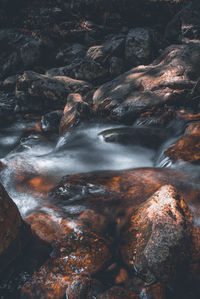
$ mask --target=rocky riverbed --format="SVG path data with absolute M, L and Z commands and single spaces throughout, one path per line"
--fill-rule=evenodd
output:
M 0 299 L 24 298 L 29 299 L 175 299 L 198 299 L 200 295 L 200 98 L 200 1 L 168 0 L 40 0 L 16 1 L 0 0 L 0 227 Z

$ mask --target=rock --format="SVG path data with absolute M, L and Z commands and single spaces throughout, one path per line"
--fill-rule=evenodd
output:
M 94 61 L 86 59 L 79 59 L 81 60 L 77 60 L 70 64 L 66 66 L 58 68 L 54 68 L 47 71 L 45 75 L 52 76 L 68 76 L 78 80 L 85 80 L 91 82 L 101 82 L 105 82 L 107 75 L 107 70 L 98 63 Z
M 105 239 L 90 231 L 79 222 L 65 219 L 56 213 L 47 214 L 43 212 L 37 212 L 39 213 L 34 213 L 27 217 L 26 220 L 31 226 L 32 230 L 42 239 L 50 243 L 53 249 L 51 256 L 22 288 L 22 293 L 21 298 L 33 298 L 37 297 L 52 298 L 62 298 L 64 297 L 67 286 L 69 287 L 68 292 L 84 292 L 88 285 L 87 277 L 83 284 L 79 283 L 81 276 L 94 274 L 103 269 L 103 268 L 110 259 L 109 244 Z M 73 278 L 79 274 L 80 279 L 75 279 L 74 284 L 70 285 Z
M 63 115 L 63 112 L 61 110 L 57 110 L 48 113 L 43 116 L 41 120 L 41 125 L 42 131 L 47 132 L 53 132 L 57 133 L 59 131 L 59 127 L 61 119 Z
M 152 53 L 152 40 L 151 35 L 149 30 L 144 28 L 134 28 L 129 31 L 126 38 L 125 50 L 125 54 L 126 60 L 129 66 L 136 66 L 142 64 L 146 64 L 150 60 Z
M 157 280 L 165 283 L 172 287 L 176 287 L 176 285 L 185 279 L 185 275 L 188 271 L 191 260 L 190 252 L 191 236 L 191 230 L 192 220 L 190 212 L 186 204 L 177 192 L 172 186 L 168 185 L 162 187 L 147 200 L 139 209 L 135 211 L 131 218 L 129 226 L 125 232 L 123 237 L 124 243 L 122 246 L 122 255 L 124 260 L 128 266 L 134 269 L 136 274 L 149 284 Z
M 12 91 L 12 93 L 15 89 L 16 84 L 18 79 L 19 79 L 20 75 L 17 74 L 17 75 L 10 76 L 3 81 L 3 89 L 6 91 Z
M 37 41 L 30 37 L 20 33 L 19 31 L 11 29 L 0 30 L 0 42 L 2 46 L 0 52 L 0 59 L 2 67 L 0 75 L 3 79 L 7 76 L 15 74 L 18 71 L 23 70 L 26 68 L 32 67 L 40 64 L 43 55 L 42 44 L 38 41 Z
M 114 287 L 113 287 L 102 294 L 98 296 L 97 295 L 97 299 L 122 299 L 120 298 L 127 299 L 137 299 L 140 297 L 136 293 L 130 290 L 128 290 L 122 287 L 116 287 L 118 286 Z
M 124 65 L 124 61 L 121 59 L 117 57 L 113 56 L 114 57 L 111 57 L 109 62 L 110 66 L 109 67 L 109 71 L 112 77 L 115 77 L 121 74 L 122 73 L 123 73 L 125 67 Z
M 90 108 L 88 104 L 84 101 L 83 100 L 80 94 L 70 94 L 67 99 L 67 103 L 64 109 L 63 116 L 60 123 L 59 133 L 62 135 L 66 133 L 68 131 L 74 128 L 84 121 L 89 121 L 91 117 L 92 113 Z
M 164 106 L 164 105 L 169 103 L 177 106 L 183 104 L 194 105 L 193 97 L 194 87 L 197 83 L 196 91 L 197 93 L 198 87 L 197 81 L 199 76 L 199 71 L 197 67 L 199 64 L 200 57 L 199 52 L 200 48 L 200 44 L 187 44 L 183 45 L 177 45 L 168 47 L 161 56 L 150 65 L 148 66 L 141 66 L 134 68 L 111 81 L 104 84 L 94 93 L 93 100 L 95 108 L 98 114 L 109 119 L 129 124 L 132 124 L 137 116 L 144 112 L 149 110 L 154 107 Z
M 168 24 L 165 31 L 165 38 L 169 40 L 171 42 L 182 42 L 195 41 L 199 41 L 200 39 L 200 22 L 199 18 L 200 6 L 199 1 L 192 1 L 192 2 L 185 6 L 182 10 L 177 13 L 174 17 Z
M 161 129 L 142 126 L 136 126 L 134 127 L 129 127 L 112 129 L 106 130 L 100 133 L 100 134 L 106 142 L 116 142 L 125 145 L 131 144 L 132 145 L 138 145 L 143 146 L 149 148 L 158 149 L 159 146 L 169 137 L 167 133 L 163 130 Z
M 7 124 L 12 121 L 15 117 L 15 112 L 14 114 L 15 106 L 15 99 L 14 95 L 5 93 L 6 92 L 0 91 L 0 121 L 1 125 L 5 126 Z
M 89 277 L 85 276 L 77 276 L 79 277 L 75 277 L 72 282 L 68 284 L 66 292 L 66 299 L 75 299 L 80 298 L 84 299 L 93 298 L 90 296 L 91 284 L 91 280 Z
M 72 61 L 76 59 L 84 58 L 86 52 L 85 47 L 81 44 L 77 43 L 73 43 L 75 44 L 70 45 L 62 50 L 58 50 L 60 51 L 56 54 L 56 63 L 57 61 L 60 65 L 64 65 L 71 64 Z
M 8 195 L 3 186 L 0 185 L 0 239 L 0 263 L 1 265 L 0 272 L 1 275 L 5 270 L 15 259 L 21 252 L 27 243 L 28 242 L 29 230 L 28 226 L 24 223 L 17 208 L 15 204 Z
M 84 94 L 91 89 L 91 85 L 83 81 L 75 80 L 65 76 L 48 77 L 47 75 L 42 75 L 31 71 L 27 71 L 20 77 L 17 83 L 16 87 L 16 91 L 17 103 L 23 111 L 51 111 L 54 109 L 59 109 L 63 108 L 66 102 L 67 95 L 73 92 L 79 92 Z
M 189 125 L 185 132 L 185 133 L 182 137 L 172 144 L 164 151 L 163 156 L 164 160 L 167 156 L 167 159 L 173 163 L 175 163 L 179 161 L 182 161 L 191 163 L 195 163 L 199 164 L 200 160 L 200 152 L 199 154 L 200 146 L 200 123 L 198 122 L 193 124 Z

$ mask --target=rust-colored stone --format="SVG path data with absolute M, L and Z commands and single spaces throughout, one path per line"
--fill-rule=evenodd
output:
M 22 289 L 22 298 L 63 298 L 67 286 L 75 275 L 94 274 L 102 269 L 110 259 L 109 242 L 102 237 L 84 227 L 82 223 L 77 221 L 69 220 L 63 218 L 56 213 L 50 215 L 43 212 L 34 213 L 27 217 L 26 221 L 30 224 L 33 231 L 42 239 L 49 242 L 53 249 L 51 256 L 39 270 L 40 271 L 34 273 L 33 277 L 26 283 Z
M 183 278 L 188 271 L 189 267 L 189 263 L 191 258 L 189 248 L 191 241 L 191 229 L 192 221 L 191 214 L 186 204 L 176 191 L 172 186 L 167 185 L 162 187 L 155 193 L 143 204 L 135 212 L 131 218 L 129 227 L 125 232 L 123 238 L 124 242 L 122 246 L 122 255 L 127 265 L 135 270 L 136 274 L 148 283 L 156 282 L 156 280 L 161 281 L 170 285 L 174 285 Z
M 174 163 L 180 160 L 187 162 L 194 163 L 199 163 L 200 159 L 200 123 L 198 122 L 193 124 L 192 124 L 186 129 L 185 134 L 181 138 L 171 145 L 168 148 L 164 153 L 164 156 L 168 157 Z
M 83 100 L 81 95 L 79 94 L 70 94 L 67 98 L 67 103 L 64 109 L 63 116 L 60 123 L 59 133 L 62 135 L 66 132 L 75 127 L 81 122 L 85 120 L 89 120 L 91 113 L 89 105 L 84 101 Z

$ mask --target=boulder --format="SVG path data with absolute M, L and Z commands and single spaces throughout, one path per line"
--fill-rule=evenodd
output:
M 63 115 L 63 111 L 61 110 L 57 110 L 48 113 L 43 116 L 42 115 L 41 124 L 41 128 L 43 132 L 53 132 L 58 133 L 59 129 L 60 122 Z
M 200 60 L 199 49 L 200 51 L 200 44 L 189 43 L 191 44 L 169 46 L 160 57 L 151 64 L 147 66 L 141 66 L 134 68 L 111 81 L 104 84 L 94 92 L 93 100 L 95 108 L 98 114 L 111 120 L 125 123 L 132 124 L 138 115 L 155 107 L 163 106 L 167 104 L 183 105 L 187 103 L 187 105 L 195 105 L 193 99 L 198 91 L 199 84 L 197 84 L 199 73 L 198 67 Z
M 130 29 L 130 30 L 127 35 L 126 39 L 125 48 L 125 57 L 127 62 L 129 66 L 136 66 L 142 64 L 146 64 L 150 60 L 152 53 L 152 39 L 150 31 L 148 29 L 137 27 L 139 28 Z
M 0 185 L 0 266 L 1 264 L 0 271 L 0 276 L 5 270 L 15 259 L 22 251 L 28 241 L 27 237 L 29 236 L 29 230 L 28 225 L 25 224 L 21 217 L 16 205 L 9 196 L 2 185 Z
M 192 219 L 187 205 L 172 186 L 168 185 L 162 187 L 135 211 L 131 218 L 129 226 L 125 232 L 123 237 L 124 243 L 122 246 L 122 255 L 125 262 L 128 266 L 133 268 L 136 274 L 149 284 L 154 282 L 157 280 L 174 287 L 184 279 L 189 267 L 189 262 L 191 262 L 190 250 L 189 246 L 191 243 L 191 225 Z
M 67 96 L 72 92 L 79 92 L 84 94 L 91 89 L 91 85 L 86 82 L 78 80 L 75 80 L 65 76 L 60 76 L 50 77 L 46 75 L 42 75 L 31 71 L 27 71 L 18 79 L 16 87 L 16 93 L 17 103 L 22 111 L 32 111 L 36 112 L 45 111 L 51 111 L 54 109 L 62 109 L 65 105 Z

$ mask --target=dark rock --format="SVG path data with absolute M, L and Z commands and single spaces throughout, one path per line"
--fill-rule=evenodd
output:
M 63 112 L 60 110 L 56 110 L 58 111 L 53 111 L 46 114 L 42 117 L 41 121 L 41 125 L 42 131 L 47 132 L 56 132 L 56 134 L 59 130 L 60 121 L 63 115 Z
M 71 64 L 71 62 L 75 59 L 79 58 L 83 58 L 85 55 L 86 51 L 84 46 L 78 43 L 73 43 L 75 44 L 70 45 L 66 48 L 62 50 L 58 50 L 60 51 L 56 54 L 56 60 L 59 64 L 64 65 Z
M 199 1 L 192 1 L 191 3 L 186 6 L 180 11 L 174 17 L 168 24 L 166 28 L 165 34 L 165 38 L 169 40 L 167 41 L 174 42 L 187 42 L 192 40 L 195 41 L 199 41 L 200 39 L 200 22 L 199 17 L 200 9 L 200 5 Z
M 15 118 L 15 114 L 14 112 L 16 103 L 15 100 L 15 96 L 11 94 L 8 94 L 2 91 L 0 91 L 0 121 L 1 125 L 5 125 L 9 122 L 10 122 Z
M 167 139 L 168 135 L 164 130 L 156 128 L 137 126 L 133 127 L 112 129 L 106 130 L 100 133 L 100 136 L 102 136 L 106 142 L 116 142 L 125 145 L 129 144 L 136 145 L 144 146 L 144 147 L 156 149 Z
M 132 69 L 113 80 L 102 85 L 94 94 L 93 99 L 96 111 L 100 115 L 109 119 L 130 124 L 132 124 L 136 117 L 142 113 L 151 109 L 154 107 L 163 106 L 167 103 L 172 103 L 177 106 L 181 104 L 195 105 L 194 104 L 192 93 L 199 76 L 199 71 L 196 65 L 199 65 L 200 57 L 199 52 L 200 48 L 200 44 L 187 44 L 168 47 L 161 56 L 150 65 L 148 66 L 141 66 Z
M 148 63 L 152 55 L 152 46 L 153 48 L 151 34 L 149 30 L 144 28 L 134 28 L 129 31 L 126 38 L 125 50 L 125 54 L 126 60 L 129 66 L 135 66 Z
M 66 132 L 74 128 L 84 121 L 88 121 L 91 119 L 92 113 L 91 109 L 88 104 L 84 101 L 83 100 L 80 94 L 70 94 L 67 99 L 67 103 L 64 109 L 63 115 L 60 124 L 59 132 L 61 136 L 62 135 L 66 133 Z
M 15 88 L 17 81 L 21 75 L 17 75 L 19 74 L 11 76 L 10 76 L 3 81 L 3 89 L 6 91 L 12 91 L 12 93 L 15 89 Z
M 2 185 L 0 185 L 0 243 L 0 265 L 1 263 L 0 274 L 2 274 L 9 265 L 21 252 L 24 247 L 28 241 L 27 237 L 29 236 L 29 229 L 27 225 L 23 221 L 17 208 L 15 204 L 9 196 Z
M 91 60 L 85 59 L 79 59 L 81 60 L 77 60 L 70 64 L 66 66 L 58 68 L 54 68 L 47 71 L 45 75 L 52 76 L 68 76 L 72 78 L 74 78 L 78 80 L 83 80 L 91 82 L 97 82 L 101 81 L 101 82 L 106 80 L 108 72 L 106 69 L 97 62 Z
M 31 71 L 27 71 L 20 77 L 17 83 L 16 88 L 16 93 L 17 103 L 23 111 L 36 111 L 34 112 L 49 111 L 55 109 L 61 109 L 65 106 L 67 96 L 72 92 L 79 92 L 84 94 L 91 89 L 91 85 L 83 81 L 75 80 L 65 76 L 48 77 L 47 75 L 41 75 Z
M 40 64 L 42 56 L 42 44 L 30 37 L 20 33 L 16 30 L 9 29 L 0 30 L 0 43 L 1 47 L 0 52 L 0 59 L 2 67 L 0 75 L 3 78 L 10 75 L 14 74 L 18 71 L 22 71 L 26 68 L 32 67 Z

